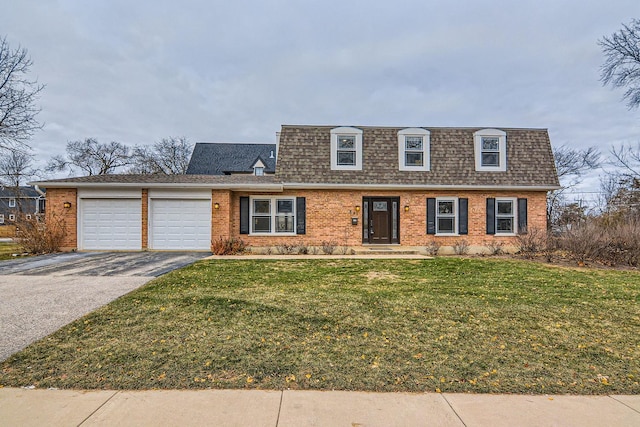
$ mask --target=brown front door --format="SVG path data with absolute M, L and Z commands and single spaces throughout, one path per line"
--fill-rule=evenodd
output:
M 399 198 L 365 197 L 363 200 L 364 213 L 363 224 L 363 243 L 384 244 L 399 243 L 398 228 L 398 212 Z

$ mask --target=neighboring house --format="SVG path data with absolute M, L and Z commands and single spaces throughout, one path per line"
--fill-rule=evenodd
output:
M 277 144 L 219 143 L 196 143 L 186 174 L 221 175 L 244 174 L 262 175 L 275 173 Z
M 464 239 L 474 249 L 499 244 L 514 246 L 518 236 L 533 229 L 546 230 L 546 193 L 559 187 L 547 129 L 353 127 L 284 125 L 280 132 L 275 173 L 255 176 L 247 165 L 257 158 L 267 166 L 262 154 L 241 165 L 240 173 L 228 167 L 205 169 L 207 163 L 232 164 L 226 160 L 195 153 L 189 171 L 218 173 L 214 175 L 189 174 L 178 176 L 112 175 L 62 179 L 36 183 L 47 188 L 48 215 L 59 214 L 66 219 L 67 233 L 65 247 L 70 250 L 142 249 L 161 250 L 181 249 L 210 250 L 212 240 L 236 237 L 255 247 L 300 243 L 319 245 L 324 241 L 355 247 L 382 245 L 424 246 L 434 241 L 444 246 L 451 246 Z
M 12 224 L 19 219 L 31 219 L 38 215 L 44 214 L 45 210 L 45 193 L 37 187 L 27 186 L 22 186 L 18 187 L 0 187 L 0 225 Z

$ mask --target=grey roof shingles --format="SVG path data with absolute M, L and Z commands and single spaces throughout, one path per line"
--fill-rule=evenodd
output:
M 259 158 L 265 165 L 265 173 L 274 173 L 276 165 L 276 144 L 217 143 L 196 143 L 186 174 L 215 175 L 223 175 L 229 173 L 253 173 L 253 166 Z

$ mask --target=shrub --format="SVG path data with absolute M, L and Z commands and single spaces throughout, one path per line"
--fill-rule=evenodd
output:
M 536 228 L 530 228 L 526 234 L 519 234 L 517 237 L 517 242 L 518 252 L 524 257 L 530 259 L 534 257 L 534 256 L 547 248 L 547 233 Z
M 309 247 L 303 242 L 299 242 L 296 246 L 296 253 L 300 255 L 307 255 L 309 252 Z
M 33 254 L 39 254 L 59 252 L 66 234 L 63 219 L 52 214 L 46 223 L 37 218 L 29 219 L 19 219 L 16 225 L 16 241 L 21 248 L 26 252 Z
M 212 253 L 216 255 L 232 255 L 241 254 L 245 252 L 247 248 L 246 243 L 241 239 L 233 238 L 223 238 L 221 237 L 213 242 L 212 247 Z
M 284 244 L 279 244 L 275 246 L 277 253 L 281 255 L 289 255 L 295 253 L 297 246 L 294 244 L 290 244 L 282 243 Z
M 469 251 L 469 244 L 467 240 L 463 239 L 459 240 L 457 240 L 452 247 L 453 247 L 454 253 L 457 255 L 464 255 L 468 253 Z
M 426 254 L 432 256 L 437 256 L 439 252 L 441 245 L 440 243 L 435 240 L 431 240 L 425 247 Z
M 574 226 L 570 229 L 563 231 L 557 239 L 557 248 L 566 251 L 568 255 L 581 264 L 589 260 L 600 262 L 609 265 L 624 265 L 636 267 L 640 266 L 640 223 L 637 219 L 626 222 L 617 222 L 613 223 L 591 220 Z
M 504 248 L 504 244 L 503 242 L 495 241 L 489 241 L 485 243 L 485 247 L 488 249 L 488 253 L 495 256 L 497 255 L 501 255 L 504 253 L 503 246 Z
M 333 254 L 336 248 L 337 244 L 337 242 L 333 241 L 324 241 L 321 243 L 322 247 L 322 252 L 325 254 L 329 255 Z

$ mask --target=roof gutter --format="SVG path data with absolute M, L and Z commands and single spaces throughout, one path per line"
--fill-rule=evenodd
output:
M 46 188 L 107 188 L 111 189 L 120 188 L 160 188 L 183 189 L 192 189 L 199 188 L 240 191 L 267 192 L 283 192 L 283 185 L 280 183 L 186 183 L 146 183 L 142 182 L 126 183 L 118 182 L 104 183 L 76 182 L 41 182 L 37 183 L 30 183 L 30 185 L 36 185 Z
M 562 188 L 558 185 L 549 185 L 529 186 L 523 185 L 519 186 L 515 185 L 446 185 L 424 184 L 408 184 L 404 185 L 392 184 L 342 184 L 320 183 L 283 183 L 284 190 L 313 189 L 360 190 L 364 189 L 369 190 L 394 190 L 398 191 L 403 190 L 463 190 L 492 191 L 501 190 L 524 191 L 552 191 Z

